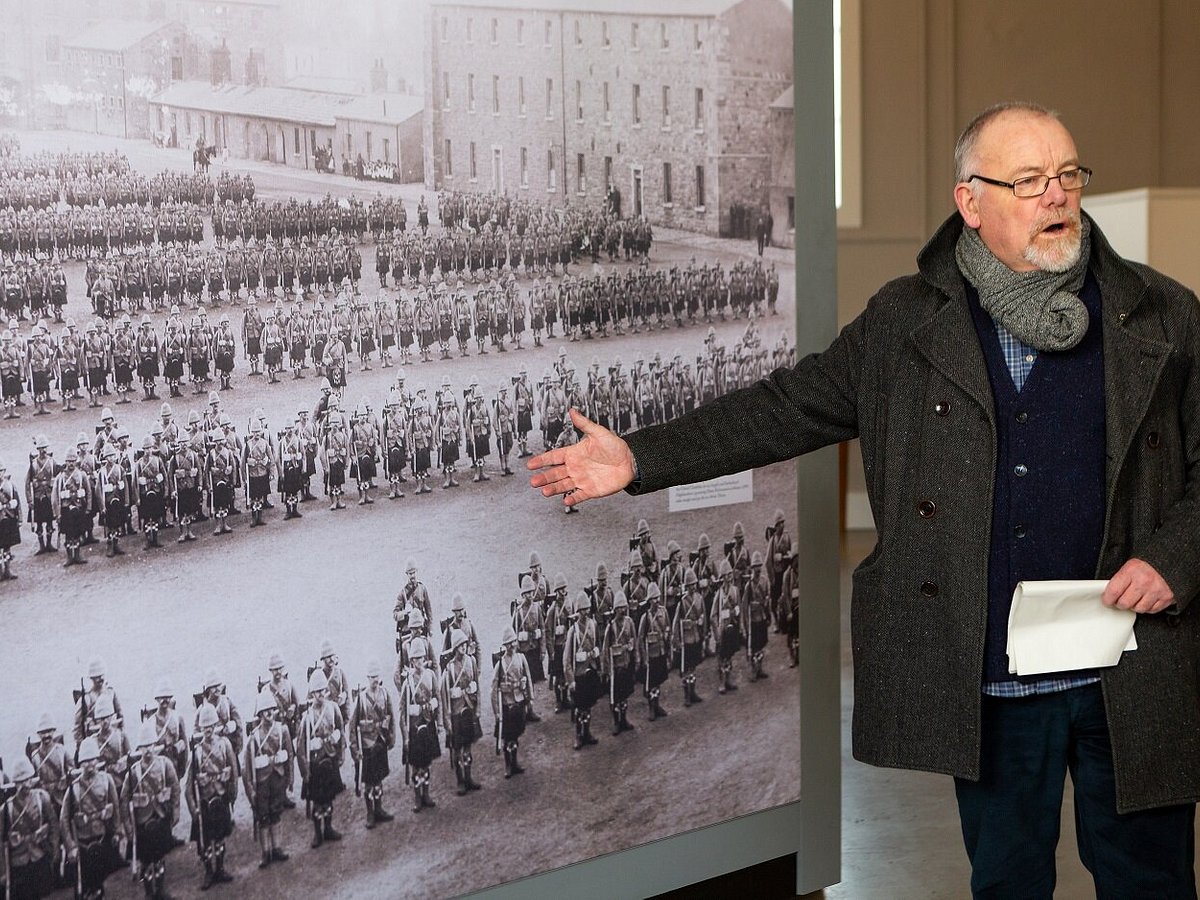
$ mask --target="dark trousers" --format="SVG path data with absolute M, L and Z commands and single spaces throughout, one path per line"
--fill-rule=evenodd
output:
M 971 889 L 976 898 L 1052 898 L 1056 879 L 1055 860 L 1066 771 L 1072 778 L 1079 856 L 1094 878 L 1097 900 L 1193 900 L 1197 897 L 1194 868 L 1194 803 L 1118 815 L 1112 753 L 1100 684 L 1065 691 L 1023 698 L 983 697 L 981 779 L 977 783 L 956 778 L 956 790 L 965 844 L 972 867 Z M 1164 764 L 1169 764 L 1170 748 L 1164 748 Z

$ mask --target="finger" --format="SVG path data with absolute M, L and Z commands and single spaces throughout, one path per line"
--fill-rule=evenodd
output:
M 560 448 L 546 451 L 527 460 L 526 465 L 528 470 L 534 470 L 560 464 L 564 461 L 564 450 Z
M 599 430 L 602 427 L 593 422 L 577 409 L 572 407 L 569 412 L 573 425 L 586 435 Z
M 1106 605 L 1111 607 L 1118 605 L 1118 600 L 1130 585 L 1132 579 L 1124 566 L 1109 580 L 1102 594 L 1102 602 Z

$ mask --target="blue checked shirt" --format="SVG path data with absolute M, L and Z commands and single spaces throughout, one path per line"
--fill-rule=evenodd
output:
M 1008 682 L 985 682 L 982 687 L 983 694 L 996 697 L 1015 698 L 1058 692 L 1099 682 L 1099 676 L 1084 677 L 1069 677 L 1039 681 L 1034 683 Z M 1021 391 L 1037 357 L 1037 350 L 1026 345 L 1018 338 L 997 322 L 996 330 L 1007 365 L 1017 391 Z

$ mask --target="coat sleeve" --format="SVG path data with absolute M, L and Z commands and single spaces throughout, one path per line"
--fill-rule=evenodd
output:
M 634 432 L 626 438 L 637 462 L 640 479 L 626 489 L 633 494 L 645 493 L 676 485 L 697 482 L 778 462 L 858 435 L 857 395 L 871 311 L 871 306 L 845 328 L 827 350 L 804 357 L 793 368 L 780 368 L 755 384 L 723 396 L 669 422 Z

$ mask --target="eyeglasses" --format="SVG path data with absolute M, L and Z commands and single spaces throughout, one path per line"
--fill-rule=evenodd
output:
M 1048 189 L 1051 181 L 1057 180 L 1064 191 L 1080 190 L 1089 183 L 1092 170 L 1086 167 L 1077 167 L 1061 172 L 1053 177 L 1042 174 L 1028 176 L 1009 182 L 990 178 L 977 174 L 970 175 L 966 181 L 977 179 L 985 183 L 1010 189 L 1017 198 L 1031 198 L 1043 195 Z

